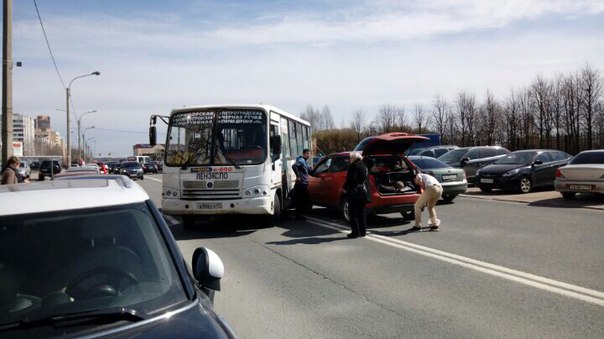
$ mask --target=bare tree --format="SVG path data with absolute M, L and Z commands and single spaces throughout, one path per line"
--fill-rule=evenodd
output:
M 321 114 L 321 119 L 323 124 L 323 128 L 326 129 L 333 129 L 335 125 L 334 126 L 334 121 L 329 108 L 326 104 L 322 109 Z
M 448 112 L 449 108 L 446 99 L 439 94 L 437 94 L 434 99 L 432 105 L 432 116 L 433 128 L 437 133 L 441 135 L 441 137 L 445 137 L 447 125 Z
M 480 112 L 481 123 L 477 126 L 480 132 L 481 142 L 487 145 L 493 145 L 500 141 L 501 141 L 498 135 L 501 117 L 501 109 L 499 103 L 495 99 L 491 91 L 487 89 L 486 99 L 484 105 L 481 107 Z
M 549 143 L 551 129 L 550 106 L 551 86 L 549 82 L 539 75 L 531 86 L 531 102 L 535 110 L 534 110 L 536 117 L 537 127 L 539 134 L 539 147 L 544 148 L 547 140 L 548 145 Z
M 414 120 L 416 127 L 417 133 L 420 134 L 426 132 L 424 131 L 429 122 L 429 117 L 422 104 L 417 103 L 419 104 L 415 104 L 414 109 Z
M 504 115 L 506 138 L 506 145 L 508 149 L 513 150 L 517 150 L 520 148 L 519 141 L 520 109 L 517 95 L 512 91 L 510 96 L 507 100 L 504 107 Z
M 314 109 L 312 105 L 308 105 L 303 113 L 300 114 L 300 117 L 310 123 L 314 131 L 319 131 L 325 129 L 321 116 L 318 110 Z
M 471 145 L 475 145 L 475 127 L 476 107 L 476 103 L 475 94 L 463 91 L 458 93 L 457 103 L 457 107 L 459 119 L 461 127 L 461 142 L 462 146 Z
M 586 142 L 587 140 L 586 149 L 593 149 L 593 124 L 596 113 L 596 106 L 601 99 L 602 95 L 602 88 L 603 86 L 602 79 L 597 71 L 593 69 L 588 65 L 587 65 L 580 71 L 579 86 L 581 90 L 580 97 L 583 107 L 582 121 L 586 131 Z
M 353 119 L 350 125 L 350 127 L 357 135 L 357 140 L 359 141 L 361 140 L 362 132 L 364 128 L 364 112 L 361 110 L 357 110 L 353 115 Z
M 379 131 L 379 133 L 385 133 L 392 132 L 396 131 L 397 123 L 396 125 L 397 120 L 397 116 L 400 112 L 396 106 L 388 104 L 389 105 L 383 105 L 379 110 L 377 122 Z

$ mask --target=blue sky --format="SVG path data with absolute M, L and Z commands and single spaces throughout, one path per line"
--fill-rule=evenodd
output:
M 168 114 L 172 108 L 188 105 L 220 103 L 268 103 L 298 115 L 310 104 L 316 108 L 329 107 L 337 125 L 347 124 L 354 111 L 363 110 L 370 121 L 382 105 L 393 104 L 411 110 L 415 104 L 429 105 L 438 92 L 451 101 L 460 90 L 474 91 L 480 100 L 489 89 L 499 98 L 505 98 L 511 90 L 527 86 L 539 75 L 550 77 L 576 71 L 587 63 L 604 72 L 604 1 L 536 0 L 482 1 L 478 0 L 262 1 L 36 0 L 64 84 L 52 64 L 32 0 L 13 0 L 13 59 L 24 63 L 13 71 L 13 107 L 15 112 L 32 116 L 50 114 L 53 127 L 65 134 L 65 113 L 55 110 L 65 108 L 65 86 L 73 77 L 99 70 L 102 76 L 79 79 L 72 84 L 73 102 L 77 115 L 93 109 L 99 112 L 82 117 L 82 127 L 95 126 L 86 136 L 94 136 L 96 153 L 129 156 L 133 144 L 146 142 L 149 114 Z

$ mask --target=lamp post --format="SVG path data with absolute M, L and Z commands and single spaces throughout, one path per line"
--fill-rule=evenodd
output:
M 82 156 L 81 147 L 81 134 L 82 136 L 81 129 L 81 118 L 87 114 L 94 113 L 98 112 L 95 110 L 91 110 L 93 111 L 88 111 L 82 114 L 77 118 L 78 136 L 78 157 L 80 157 Z M 94 128 L 94 126 L 92 126 L 88 128 Z
M 69 109 L 70 97 L 71 93 L 70 92 L 71 84 L 77 79 L 89 76 L 96 75 L 96 76 L 100 75 L 100 71 L 96 71 L 89 74 L 82 75 L 74 78 L 70 81 L 68 86 L 66 89 L 66 104 L 67 126 L 67 166 L 71 166 L 71 155 L 70 126 L 70 120 Z
M 95 137 L 92 137 L 86 138 L 84 136 L 83 141 L 84 145 L 84 158 L 88 158 L 89 161 L 90 159 L 90 144 L 88 144 L 92 141 L 96 142 L 96 141 Z

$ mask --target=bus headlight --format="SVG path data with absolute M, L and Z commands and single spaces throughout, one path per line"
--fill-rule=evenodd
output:
M 251 198 L 267 196 L 269 195 L 270 189 L 268 185 L 257 185 L 244 190 L 243 195 L 243 196 L 247 198 Z
M 163 193 L 163 198 L 168 199 L 176 199 L 179 197 L 179 193 L 178 189 L 167 188 Z

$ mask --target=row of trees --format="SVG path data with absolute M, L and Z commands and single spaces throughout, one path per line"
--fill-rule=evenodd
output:
M 556 76 L 550 79 L 539 76 L 527 87 L 511 91 L 507 98 L 497 99 L 489 89 L 480 101 L 472 91 L 462 90 L 451 100 L 437 94 L 429 105 L 415 104 L 410 111 L 394 105 L 382 105 L 373 119 L 361 109 L 355 112 L 347 128 L 335 129 L 330 110 L 326 105 L 320 112 L 309 105 L 301 117 L 311 122 L 317 146 L 325 153 L 352 149 L 365 136 L 397 131 L 403 131 L 415 133 L 440 133 L 444 143 L 462 146 L 485 145 L 501 145 L 511 150 L 534 148 L 555 148 L 574 154 L 586 149 L 604 148 L 604 82 L 598 71 L 587 65 L 574 73 Z

